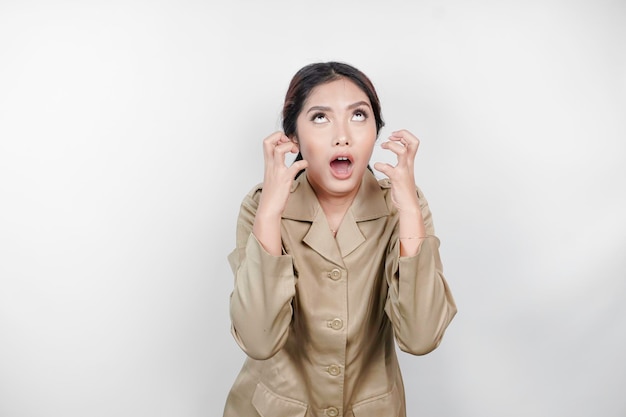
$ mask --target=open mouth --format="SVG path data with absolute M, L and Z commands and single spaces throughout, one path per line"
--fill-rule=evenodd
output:
M 340 178 L 345 178 L 349 176 L 351 172 L 352 168 L 352 162 L 350 158 L 346 156 L 340 156 L 330 162 L 331 171 L 335 177 Z

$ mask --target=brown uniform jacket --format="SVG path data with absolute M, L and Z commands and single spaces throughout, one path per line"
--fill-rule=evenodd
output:
M 394 337 L 401 350 L 417 355 L 427 354 L 438 346 L 446 328 L 456 313 L 456 306 L 444 278 L 429 206 L 421 191 L 417 190 L 428 236 L 422 243 L 419 253 L 411 257 L 399 257 L 398 214 L 392 202 L 389 181 L 377 179 L 367 170 L 362 184 L 335 237 L 331 233 L 324 214 L 304 173 L 294 183 L 280 223 L 284 255 L 276 257 L 267 253 L 251 232 L 262 186 L 255 187 L 242 202 L 237 228 L 237 248 L 228 256 L 235 278 L 230 304 L 233 337 L 248 357 L 228 396 L 224 413 L 224 417 L 405 417 L 404 388 L 395 350 Z

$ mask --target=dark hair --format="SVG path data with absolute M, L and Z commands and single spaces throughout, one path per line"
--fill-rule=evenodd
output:
M 312 63 L 300 69 L 292 78 L 285 97 L 282 115 L 282 124 L 285 135 L 291 138 L 296 134 L 296 122 L 304 104 L 310 93 L 316 86 L 342 78 L 346 78 L 353 82 L 367 95 L 372 107 L 376 124 L 376 133 L 378 134 L 384 125 L 381 112 L 380 102 L 372 82 L 364 73 L 350 65 L 338 62 Z M 300 153 L 296 156 L 296 161 L 303 159 Z

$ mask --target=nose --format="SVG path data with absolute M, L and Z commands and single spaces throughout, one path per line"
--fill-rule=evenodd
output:
M 350 144 L 349 135 L 349 131 L 346 125 L 339 124 L 336 129 L 333 143 L 334 143 L 335 146 L 345 146 Z

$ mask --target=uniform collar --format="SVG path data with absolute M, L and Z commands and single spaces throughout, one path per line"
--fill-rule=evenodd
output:
M 314 192 L 304 172 L 294 183 L 282 217 L 286 219 L 306 222 L 310 222 L 311 226 L 303 238 L 303 242 L 327 259 L 338 265 L 343 265 L 343 259 L 361 245 L 366 239 L 357 223 L 361 221 L 373 220 L 389 214 L 383 192 L 374 175 L 368 170 L 365 174 L 358 192 L 351 206 L 346 213 L 337 232 L 336 239 L 332 234 L 324 213 Z
M 389 211 L 382 191 L 377 179 L 371 171 L 366 170 L 359 190 L 349 210 L 349 211 L 356 222 L 371 220 L 389 215 Z M 300 221 L 313 221 L 321 210 L 317 197 L 307 178 L 306 171 L 292 183 L 290 196 L 282 216 L 283 218 Z

